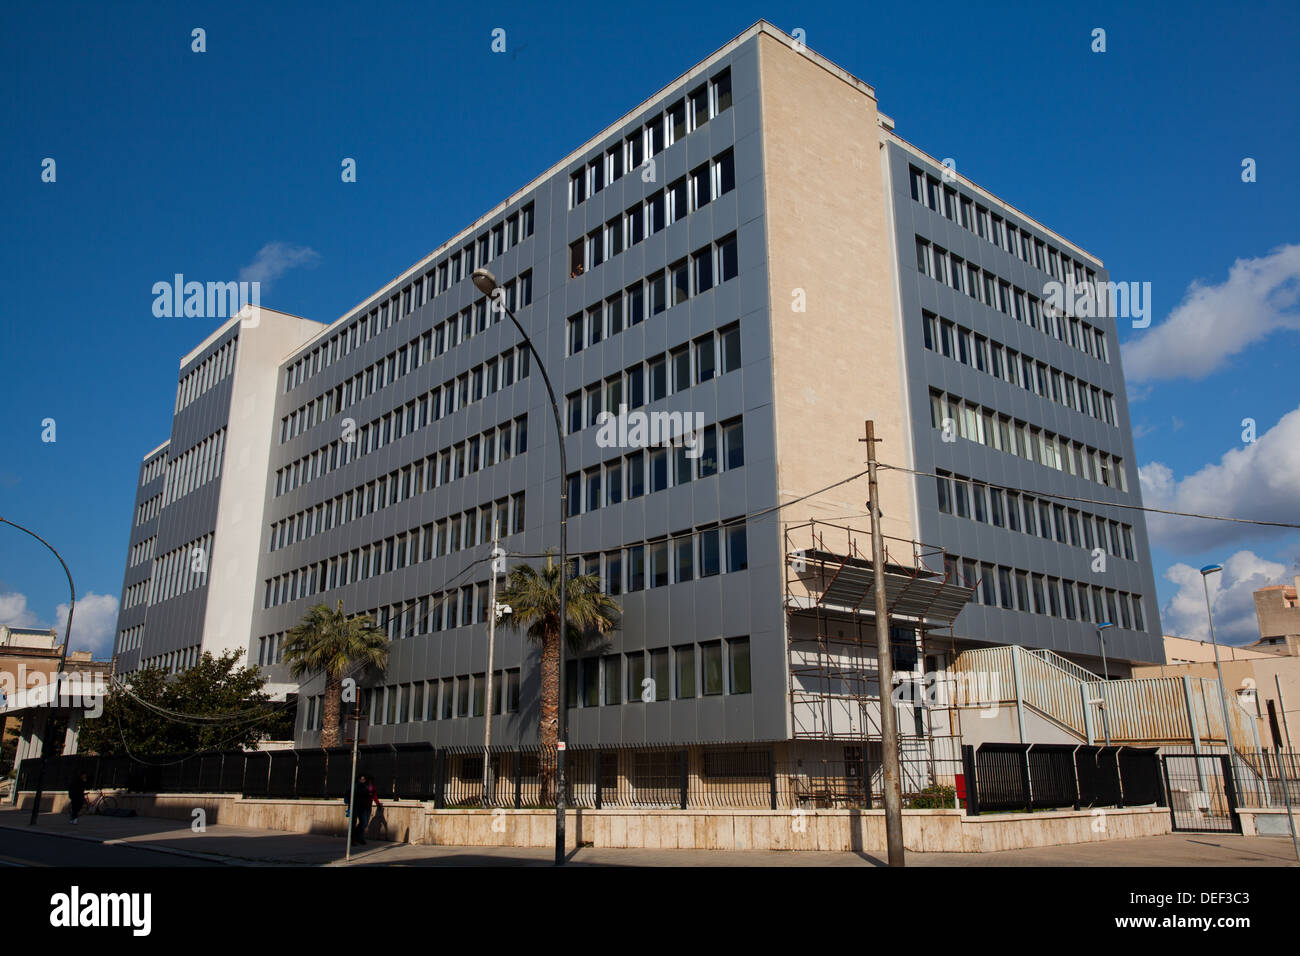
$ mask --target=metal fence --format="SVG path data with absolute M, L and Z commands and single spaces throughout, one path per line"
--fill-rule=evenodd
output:
M 567 748 L 565 802 L 574 807 L 684 808 L 689 807 L 772 808 L 788 800 L 787 768 L 778 762 L 773 745 L 733 747 Z M 352 776 L 352 749 L 342 748 L 243 752 L 233 751 L 151 758 L 147 763 L 124 756 L 71 755 L 49 760 L 43 784 L 48 791 L 65 790 L 80 772 L 86 772 L 90 788 L 156 793 L 238 793 L 246 797 L 325 799 L 347 798 Z M 382 798 L 431 801 L 439 808 L 505 807 L 530 808 L 553 806 L 557 763 L 554 749 L 493 749 L 487 756 L 489 772 L 485 783 L 483 747 L 436 748 L 430 744 L 360 746 L 356 771 L 370 776 Z M 852 774 L 852 782 L 827 785 L 836 792 L 860 789 L 862 769 L 823 769 L 823 780 L 835 772 Z M 19 790 L 32 790 L 41 761 L 31 758 L 20 765 Z
M 977 749 L 969 745 L 963 747 L 964 805 L 971 816 L 984 811 L 1001 811 L 1114 806 L 1164 805 L 1164 788 L 1156 748 L 1106 747 L 1062 745 L 984 743 Z

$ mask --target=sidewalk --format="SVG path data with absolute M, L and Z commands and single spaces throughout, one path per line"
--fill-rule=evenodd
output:
M 233 865 L 545 866 L 553 862 L 553 850 L 544 848 L 448 847 L 371 842 L 353 854 L 351 863 L 344 863 L 344 841 L 339 837 L 214 825 L 197 834 L 183 821 L 143 817 L 126 818 L 85 816 L 74 826 L 64 814 L 42 814 L 36 830 L 53 836 L 95 842 L 131 845 Z M 1174 834 L 1133 840 L 975 854 L 908 853 L 909 866 L 1095 866 L 1296 866 L 1290 838 L 1272 837 L 1247 838 L 1232 834 Z M 588 866 L 880 866 L 882 861 L 867 854 L 815 852 L 598 849 L 582 848 L 570 855 L 570 864 Z M 0 847 L 7 827 L 30 832 L 28 811 L 0 808 Z

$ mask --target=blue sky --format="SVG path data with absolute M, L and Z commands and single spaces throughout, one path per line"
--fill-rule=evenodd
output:
M 330 321 L 642 99 L 762 17 L 787 30 L 804 29 L 808 45 L 872 84 L 901 135 L 1105 260 L 1113 279 L 1152 283 L 1153 328 L 1120 331 L 1148 503 L 1295 522 L 1300 511 L 1300 313 L 1300 189 L 1293 167 L 1300 145 L 1300 76 L 1294 66 L 1300 31 L 1296 4 L 1043 4 L 917 5 L 807 4 L 497 5 L 228 3 L 181 5 L 58 3 L 8 6 L 0 16 L 2 150 L 0 154 L 0 291 L 5 407 L 0 420 L 0 514 L 36 529 L 63 550 L 79 587 L 74 643 L 109 652 L 139 458 L 168 436 L 178 360 L 210 332 L 212 320 L 154 318 L 150 287 L 176 273 L 221 280 L 268 258 L 263 249 L 310 250 L 272 267 L 263 305 Z M 1230 637 L 1251 637 L 1250 589 L 1300 571 L 1300 534 L 1188 522 L 1152 523 L 1165 631 L 1194 634 L 1205 628 L 1186 567 L 1228 561 L 1219 612 Z M 57 564 L 33 541 L 0 526 L 0 621 L 55 624 L 67 591 Z M 340 183 L 341 158 L 357 158 L 357 183 Z M 491 30 L 506 29 L 507 53 L 490 52 Z M 191 52 L 192 28 L 206 29 L 207 53 Z M 1257 161 L 1257 182 L 1242 183 L 1243 158 Z M 56 160 L 56 183 L 41 182 L 43 158 Z M 1091 31 L 1106 29 L 1106 52 L 1092 53 Z M 1242 443 L 1244 418 L 1255 420 L 1258 441 Z M 56 442 L 41 441 L 44 418 L 56 420 Z

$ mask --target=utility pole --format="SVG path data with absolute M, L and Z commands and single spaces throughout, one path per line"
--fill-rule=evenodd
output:
M 492 553 L 490 568 L 488 605 L 488 653 L 485 710 L 484 749 L 484 761 L 482 787 L 482 802 L 487 805 L 492 788 L 490 754 L 494 691 L 494 646 L 495 624 L 497 613 L 496 590 L 498 574 L 505 570 L 504 564 L 505 552 L 500 549 L 498 543 L 499 527 L 494 517 L 493 526 Z
M 875 446 L 874 422 L 867 419 L 865 440 L 868 457 L 869 505 L 871 517 L 872 555 L 876 631 L 882 748 L 882 767 L 888 859 L 890 867 L 904 867 L 905 863 L 901 810 L 901 780 L 898 748 L 897 717 L 892 698 L 893 677 L 885 578 L 884 553 Z
M 357 796 L 356 791 L 358 752 L 360 729 L 360 687 L 356 689 L 357 698 L 354 703 L 354 709 L 352 717 L 354 738 L 352 753 L 350 793 L 348 804 L 349 811 L 346 840 L 345 860 L 350 861 L 354 823 L 359 809 L 356 805 Z M 369 795 L 367 790 L 367 800 Z

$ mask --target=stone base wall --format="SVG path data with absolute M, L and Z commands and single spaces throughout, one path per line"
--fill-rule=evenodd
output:
M 883 854 L 886 848 L 884 810 L 824 810 L 788 811 L 711 809 L 668 810 L 608 809 L 570 811 L 567 828 L 568 848 L 584 845 L 608 848 L 843 851 Z M 1147 837 L 1171 832 L 1169 810 L 1158 807 L 999 814 L 970 818 L 961 810 L 904 810 L 904 846 L 914 852 L 980 852 Z M 419 801 L 387 801 L 381 818 L 372 819 L 368 839 L 452 846 L 553 847 L 555 815 L 553 810 L 439 810 Z M 119 794 L 118 804 L 143 816 L 192 821 L 195 808 L 204 809 L 207 823 L 343 837 L 346 824 L 341 801 L 261 799 L 219 794 Z M 67 794 L 46 795 L 43 804 L 53 812 L 63 812 Z M 31 792 L 21 794 L 18 806 L 31 807 Z

